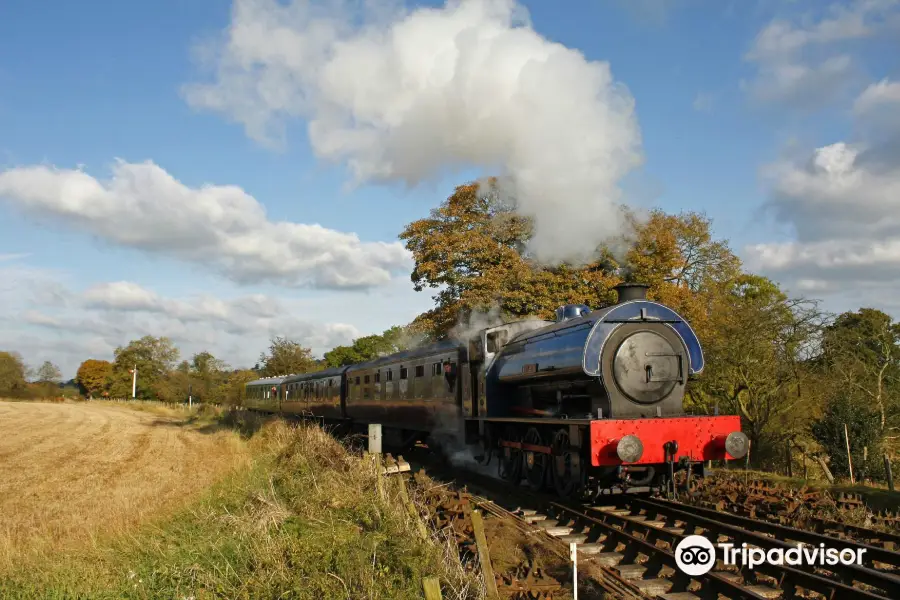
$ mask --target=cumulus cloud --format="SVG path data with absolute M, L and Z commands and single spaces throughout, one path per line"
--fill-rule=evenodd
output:
M 786 161 L 768 166 L 764 172 L 772 190 L 772 196 L 767 205 L 779 222 L 789 224 L 797 235 L 794 241 L 757 244 L 747 248 L 749 266 L 775 274 L 808 290 L 816 291 L 873 285 L 900 277 L 900 122 L 895 118 L 900 111 L 900 100 L 895 82 L 884 80 L 865 89 L 853 103 L 858 129 L 869 134 L 853 143 L 838 142 L 816 149 L 805 162 Z
M 230 279 L 241 284 L 268 282 L 291 286 L 306 286 L 329 289 L 374 287 L 386 284 L 396 272 L 409 271 L 410 255 L 400 243 L 362 242 L 355 234 L 339 232 L 318 225 L 269 220 L 261 203 L 238 186 L 206 185 L 194 188 L 185 185 L 153 162 L 135 163 L 116 161 L 109 181 L 101 181 L 79 169 L 60 169 L 43 165 L 11 168 L 0 173 L 0 197 L 29 212 L 50 217 L 95 235 L 108 242 L 211 267 Z M 129 290 L 118 290 L 125 302 Z M 139 302 L 147 299 L 131 298 Z
M 640 135 L 631 94 L 613 78 L 609 63 L 587 60 L 581 53 L 545 39 L 530 27 L 526 11 L 513 0 L 450 0 L 443 7 L 407 10 L 393 4 L 365 3 L 362 14 L 349 8 L 351 3 L 265 0 L 235 0 L 230 25 L 219 40 L 199 47 L 196 54 L 211 64 L 213 79 L 184 87 L 186 101 L 195 108 L 219 112 L 243 125 L 249 137 L 277 147 L 285 142 L 285 125 L 293 119 L 306 119 L 311 146 L 318 158 L 347 165 L 355 185 L 367 182 L 418 184 L 446 174 L 448 170 L 474 167 L 509 177 L 518 211 L 535 219 L 536 229 L 531 251 L 545 261 L 577 260 L 622 229 L 620 179 L 641 163 Z M 559 214 L 578 216 L 560 220 Z
M 853 57 L 847 50 L 847 43 L 877 36 L 887 32 L 897 31 L 898 2 L 894 0 L 856 0 L 849 4 L 817 5 L 825 8 L 821 14 L 806 13 L 796 20 L 774 19 L 758 33 L 744 59 L 758 67 L 755 79 L 741 84 L 755 99 L 805 109 L 821 107 L 840 97 L 859 76 Z

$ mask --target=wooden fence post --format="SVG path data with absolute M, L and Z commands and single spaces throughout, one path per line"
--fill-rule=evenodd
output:
M 486 539 L 481 512 L 476 509 L 470 512 L 481 566 L 484 577 L 487 590 L 487 598 L 491 600 L 495 600 L 499 597 L 496 582 L 491 563 L 489 549 Z
M 884 454 L 883 457 L 886 475 L 888 487 L 891 492 L 895 491 L 890 460 L 887 454 Z
M 399 490 L 401 499 L 405 506 L 407 511 L 414 520 L 419 536 L 423 539 L 428 539 L 428 534 L 427 529 L 413 503 L 408 493 L 404 476 L 402 474 L 398 476 L 399 486 Z
M 833 484 L 835 480 L 833 475 L 830 470 L 825 463 L 823 458 L 820 456 L 815 456 L 816 460 L 821 467 L 825 475 L 829 482 L 829 483 Z
M 426 600 L 442 600 L 442 594 L 438 577 L 425 577 L 423 580 L 423 587 Z

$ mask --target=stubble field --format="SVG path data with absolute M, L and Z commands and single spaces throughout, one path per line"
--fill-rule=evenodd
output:
M 86 549 L 112 536 L 120 535 L 187 502 L 246 459 L 246 451 L 239 438 L 221 430 L 187 427 L 174 411 L 159 409 L 149 413 L 104 403 L 59 404 L 19 402 L 0 402 L 0 573 L 68 549 Z

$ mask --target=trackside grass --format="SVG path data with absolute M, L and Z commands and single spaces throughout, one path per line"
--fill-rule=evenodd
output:
M 444 598 L 482 598 L 484 587 L 478 576 L 462 571 L 456 551 L 434 534 L 421 538 L 416 523 L 401 502 L 399 488 L 386 477 L 383 498 L 377 493 L 376 474 L 371 461 L 352 453 L 316 425 L 288 425 L 278 420 L 262 423 L 256 417 L 231 413 L 197 428 L 238 430 L 250 450 L 251 466 L 235 472 L 211 488 L 202 499 L 157 522 L 99 543 L 94 547 L 0 573 L 0 598 L 124 598 L 133 599 L 282 598 L 286 599 L 371 598 L 423 598 L 422 578 L 434 575 L 441 580 Z

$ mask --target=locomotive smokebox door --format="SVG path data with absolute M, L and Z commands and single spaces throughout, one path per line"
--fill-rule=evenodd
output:
M 690 365 L 685 344 L 677 332 L 663 324 L 622 323 L 610 334 L 606 341 L 601 359 L 602 379 L 610 400 L 610 418 L 670 416 L 683 414 L 683 399 Z
M 682 355 L 676 351 L 668 340 L 652 331 L 641 331 L 630 336 L 623 341 L 616 352 L 613 364 L 613 371 L 616 383 L 622 392 L 631 400 L 643 404 L 656 402 L 670 394 L 678 383 L 683 383 Z

